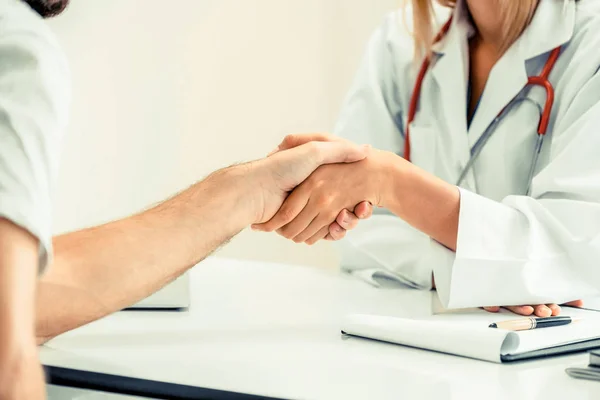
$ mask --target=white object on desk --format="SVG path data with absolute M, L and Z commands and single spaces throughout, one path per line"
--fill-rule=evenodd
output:
M 572 379 L 563 372 L 567 366 L 587 365 L 588 356 L 584 354 L 508 365 L 500 365 L 368 340 L 344 340 L 340 332 L 343 317 L 350 313 L 380 314 L 404 317 L 430 316 L 436 293 L 404 289 L 378 290 L 352 278 L 313 268 L 212 258 L 205 261 L 192 271 L 192 303 L 189 311 L 178 313 L 144 312 L 119 313 L 57 338 L 41 349 L 41 360 L 45 364 L 230 391 L 283 398 L 324 399 L 467 399 L 478 397 L 488 400 L 511 398 L 541 399 L 568 398 L 582 400 L 600 399 L 600 384 Z
M 189 273 L 186 273 L 181 276 L 157 292 L 131 307 L 133 309 L 137 308 L 142 309 L 154 308 L 159 309 L 180 309 L 189 307 L 190 303 L 190 282 Z
M 566 309 L 562 313 L 569 316 L 584 318 L 581 322 L 557 327 L 516 332 L 489 328 L 489 324 L 499 321 L 514 320 L 516 316 L 507 311 L 495 314 L 488 313 L 480 309 L 466 310 L 445 315 L 437 315 L 423 319 L 412 319 L 373 315 L 350 315 L 345 319 L 342 329 L 347 334 L 409 346 L 498 363 L 521 360 L 530 358 L 561 354 L 600 347 L 600 314 L 594 311 Z

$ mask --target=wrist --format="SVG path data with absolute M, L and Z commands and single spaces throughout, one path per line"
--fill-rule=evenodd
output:
M 243 218 L 247 225 L 259 223 L 263 222 L 265 218 L 265 210 L 267 206 L 268 197 L 265 193 L 271 193 L 276 191 L 277 186 L 273 179 L 272 169 L 273 171 L 272 159 L 267 158 L 236 166 L 236 170 L 232 172 L 237 183 L 238 190 L 242 193 L 245 199 L 244 206 L 245 208 Z
M 402 193 L 402 187 L 406 179 L 407 169 L 405 164 L 407 163 L 404 159 L 391 152 L 383 152 L 382 163 L 382 169 L 380 174 L 383 178 L 380 184 L 380 202 L 379 206 L 393 211 L 398 209 L 401 205 L 399 201 L 399 192 Z
M 436 176 L 423 170 L 399 157 L 389 170 L 389 182 L 386 186 L 390 189 L 385 193 L 383 206 L 412 226 L 452 250 L 456 250 L 456 243 L 460 205 L 460 192 L 456 186 L 448 183 Z
M 224 217 L 238 225 L 240 230 L 248 226 L 256 221 L 262 209 L 260 202 L 260 194 L 261 180 L 258 174 L 257 162 L 249 162 L 242 164 L 236 165 L 217 171 L 207 178 L 205 182 L 211 188 L 210 194 L 213 198 L 222 203 L 223 207 L 227 208 L 227 213 Z

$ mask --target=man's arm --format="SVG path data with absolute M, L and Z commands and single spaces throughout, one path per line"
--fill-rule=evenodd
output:
M 367 151 L 364 147 L 346 143 L 309 143 L 297 148 L 280 152 L 266 159 L 221 170 L 164 203 L 147 211 L 129 218 L 55 238 L 55 262 L 38 286 L 37 327 L 38 342 L 44 342 L 59 334 L 131 305 L 153 293 L 196 264 L 251 223 L 265 222 L 276 213 L 289 191 L 306 179 L 318 166 L 328 163 L 356 161 L 365 158 Z
M 214 174 L 205 180 L 162 204 L 138 215 L 104 225 L 56 237 L 54 241 L 55 253 L 55 262 L 38 286 L 37 340 L 44 341 L 56 335 L 126 307 L 148 296 L 173 280 L 205 257 L 244 228 L 252 218 L 248 195 L 238 184 L 244 183 L 240 176 L 244 167 L 235 167 Z
M 24 229 L 3 218 L 0 218 L 0 372 L 0 399 L 43 398 L 43 378 L 36 351 L 34 329 L 34 312 L 35 282 L 37 277 L 39 261 L 38 250 L 38 240 Z

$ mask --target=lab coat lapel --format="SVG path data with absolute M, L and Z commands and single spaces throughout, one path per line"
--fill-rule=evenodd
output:
M 455 14 L 452 24 L 446 36 L 434 49 L 434 61 L 431 71 L 433 77 L 439 89 L 443 113 L 438 119 L 444 120 L 453 141 L 457 144 L 455 148 L 460 166 L 465 166 L 470 157 L 469 145 L 467 136 L 466 103 L 468 68 L 468 50 L 467 31 L 459 15 Z
M 477 142 L 494 120 L 513 98 L 519 94 L 525 86 L 528 79 L 526 70 L 524 60 L 520 53 L 518 46 L 512 46 L 496 64 L 490 73 L 478 108 L 471 123 L 468 135 L 469 145 L 472 149 Z
M 562 45 L 570 40 L 573 34 L 575 17 L 575 1 L 566 2 L 555 0 L 541 1 L 530 24 L 521 36 L 496 64 L 490 74 L 478 109 L 471 124 L 468 136 L 471 148 L 475 145 L 499 113 L 509 104 L 511 100 L 521 92 L 526 85 L 528 80 L 526 65 L 527 61 L 541 55 L 545 55 L 555 48 Z M 535 76 L 542 71 L 530 71 Z

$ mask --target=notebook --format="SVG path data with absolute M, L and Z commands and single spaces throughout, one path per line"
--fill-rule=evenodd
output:
M 494 322 L 522 318 L 508 312 L 493 314 L 480 310 L 475 310 L 437 315 L 421 319 L 413 319 L 384 316 L 355 314 L 347 316 L 343 321 L 342 330 L 344 334 L 383 341 L 397 344 L 498 363 L 583 351 L 600 347 L 600 312 L 564 308 L 562 315 L 583 318 L 582 321 L 563 326 L 516 332 L 487 327 Z

